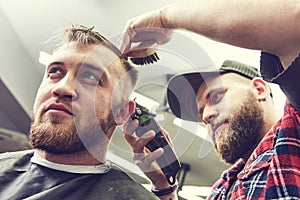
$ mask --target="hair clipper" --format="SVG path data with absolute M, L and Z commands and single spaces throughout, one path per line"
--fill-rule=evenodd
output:
M 155 132 L 155 136 L 151 141 L 147 143 L 146 147 L 152 152 L 157 149 L 161 147 L 164 149 L 164 154 L 156 160 L 161 169 L 165 175 L 168 181 L 171 185 L 175 183 L 176 179 L 176 176 L 181 167 L 181 165 L 175 153 L 167 140 L 161 131 L 160 127 L 154 119 L 154 114 L 151 114 L 148 109 L 136 103 L 136 107 L 135 112 L 131 117 L 132 120 L 137 119 L 139 122 L 139 126 L 136 130 L 136 135 L 140 137 L 141 136 L 147 132 L 147 131 L 152 130 Z

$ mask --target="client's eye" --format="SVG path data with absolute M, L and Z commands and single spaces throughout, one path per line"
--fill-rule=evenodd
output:
M 63 69 L 62 69 L 58 67 L 50 67 L 47 72 L 47 77 L 51 79 L 57 79 L 63 77 L 64 72 Z
M 81 79 L 82 79 L 84 83 L 86 83 L 90 85 L 93 85 L 102 84 L 102 80 L 99 76 L 89 72 L 84 72 L 86 73 L 82 74 Z

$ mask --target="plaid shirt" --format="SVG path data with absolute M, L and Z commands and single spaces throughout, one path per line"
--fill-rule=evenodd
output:
M 299 79 L 300 60 L 299 56 L 287 70 L 282 72 L 283 68 L 277 71 L 281 73 L 273 79 L 269 77 L 272 82 L 278 83 L 289 98 L 286 101 L 283 117 L 278 121 L 264 137 L 252 154 L 246 163 L 239 161 L 228 170 L 224 172 L 219 181 L 214 184 L 211 195 L 207 199 L 215 199 L 224 200 L 228 198 L 227 196 L 231 189 L 232 193 L 230 199 L 234 200 L 243 199 L 283 199 L 287 200 L 300 199 L 300 113 L 295 108 L 299 107 L 299 100 L 300 93 L 297 92 L 300 80 Z M 280 67 L 277 61 L 275 66 L 274 61 L 267 58 L 271 55 L 262 55 L 262 66 L 269 65 Z M 262 71 L 263 76 L 267 71 Z M 296 79 L 298 83 L 294 85 Z M 287 82 L 294 82 L 292 83 L 285 83 Z

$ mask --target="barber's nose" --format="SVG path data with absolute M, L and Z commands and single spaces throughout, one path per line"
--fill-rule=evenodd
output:
M 77 92 L 75 87 L 76 83 L 76 78 L 70 75 L 67 75 L 62 78 L 62 79 L 58 81 L 52 90 L 52 95 L 56 97 L 63 98 L 68 98 L 72 100 L 77 98 Z
M 220 114 L 219 113 L 216 108 L 213 107 L 215 106 L 207 106 L 203 109 L 202 120 L 203 121 L 207 124 L 208 124 L 212 123 L 215 118 L 218 118 L 216 117 Z

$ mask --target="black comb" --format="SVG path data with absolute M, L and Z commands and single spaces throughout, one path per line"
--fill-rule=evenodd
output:
M 132 63 L 136 64 L 137 65 L 142 65 L 153 64 L 154 62 L 158 62 L 160 59 L 157 54 L 156 51 L 155 53 L 146 57 L 134 58 L 131 57 L 130 59 Z

